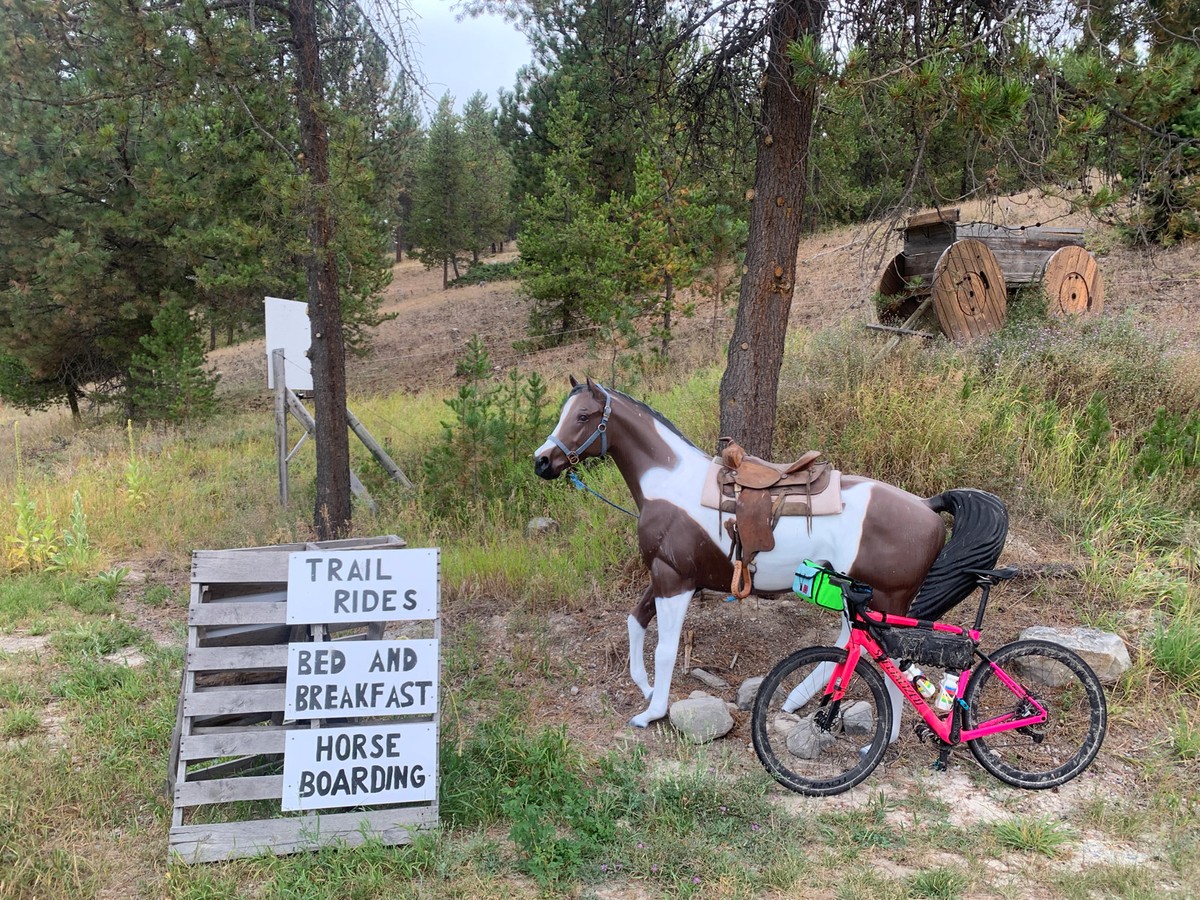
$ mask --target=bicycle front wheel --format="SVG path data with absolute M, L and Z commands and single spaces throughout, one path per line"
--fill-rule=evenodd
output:
M 1046 722 L 995 733 L 968 741 L 969 749 L 983 768 L 1006 783 L 1026 789 L 1043 789 L 1060 785 L 1080 774 L 1097 755 L 1106 732 L 1107 712 L 1104 694 L 1098 678 L 1082 658 L 1065 647 L 1042 640 L 1020 640 L 1000 648 L 990 659 L 1024 687 L 1047 712 Z M 967 705 L 966 726 L 970 729 L 1002 716 L 1026 717 L 1036 713 L 1033 705 L 1014 694 L 990 665 L 982 664 L 974 673 L 963 696 Z
M 816 796 L 831 795 L 846 791 L 868 777 L 882 758 L 891 729 L 891 713 L 880 674 L 864 659 L 859 659 L 843 699 L 834 702 L 825 694 L 833 669 L 846 660 L 846 651 L 829 647 L 813 647 L 796 652 L 774 666 L 759 688 L 752 716 L 752 739 L 757 755 L 767 770 L 779 783 L 796 792 Z

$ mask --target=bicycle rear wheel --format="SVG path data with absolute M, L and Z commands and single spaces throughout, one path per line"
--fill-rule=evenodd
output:
M 776 665 L 765 678 L 759 690 L 752 715 L 752 738 L 756 753 L 768 772 L 781 784 L 794 791 L 816 797 L 844 792 L 867 778 L 881 761 L 891 729 L 891 713 L 880 674 L 864 658 L 859 660 L 843 699 L 831 703 L 824 693 L 835 666 L 846 661 L 847 651 L 829 647 L 811 647 L 794 653 Z
M 983 768 L 1006 783 L 1026 789 L 1043 789 L 1060 785 L 1080 774 L 1092 762 L 1099 750 L 1106 732 L 1107 712 L 1103 689 L 1093 671 L 1077 654 L 1057 644 L 1039 640 L 1019 640 L 998 649 L 990 659 L 1023 687 L 1048 711 L 1045 723 L 998 732 L 968 741 L 969 749 Z M 969 729 L 1000 716 L 1011 714 L 1021 717 L 1034 714 L 1033 706 L 1017 697 L 986 663 L 975 671 L 963 696 L 967 706 L 966 725 Z

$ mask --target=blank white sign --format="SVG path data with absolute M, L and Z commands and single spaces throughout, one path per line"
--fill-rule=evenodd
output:
M 311 346 L 311 330 L 306 303 L 265 296 L 265 322 L 268 389 L 275 389 L 271 354 L 274 349 L 283 349 L 285 358 L 285 385 L 293 390 L 313 390 L 313 382 L 310 359 L 307 354 Z

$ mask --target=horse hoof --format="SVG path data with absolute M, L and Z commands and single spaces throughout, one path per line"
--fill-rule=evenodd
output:
M 629 720 L 629 725 L 633 727 L 640 728 L 645 728 L 649 725 L 647 721 L 640 721 L 640 716 L 635 716 Z

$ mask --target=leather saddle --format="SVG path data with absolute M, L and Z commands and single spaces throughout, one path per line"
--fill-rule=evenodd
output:
M 747 454 L 740 445 L 729 440 L 720 456 L 722 467 L 716 476 L 720 491 L 720 509 L 735 514 L 724 524 L 732 540 L 736 559 L 732 593 L 741 600 L 750 593 L 752 579 L 750 573 L 754 556 L 775 547 L 774 529 L 781 515 L 802 514 L 811 517 L 814 513 L 814 498 L 826 492 L 836 472 L 828 461 L 821 459 L 821 451 L 809 450 L 792 463 L 775 463 Z M 840 512 L 840 478 L 832 499 L 837 506 L 828 512 Z

